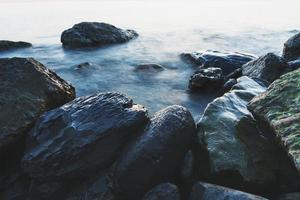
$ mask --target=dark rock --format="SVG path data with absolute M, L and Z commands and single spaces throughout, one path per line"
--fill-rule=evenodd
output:
M 295 70 L 300 68 L 300 59 L 296 60 L 288 62 L 289 67 L 291 71 Z
M 74 69 L 77 71 L 79 71 L 91 69 L 96 69 L 100 67 L 98 64 L 89 62 L 83 62 L 85 63 L 81 63 L 75 66 Z
M 221 68 L 223 72 L 224 75 L 228 75 L 248 62 L 254 59 L 256 59 L 257 58 L 251 55 L 239 53 L 224 53 L 216 51 L 212 51 L 208 50 L 203 52 L 185 53 L 181 54 L 181 57 L 186 61 L 195 65 L 196 66 L 201 66 L 204 68 L 208 68 L 212 67 L 217 68 Z
M 99 47 L 105 45 L 120 43 L 126 42 L 138 36 L 138 34 L 133 30 L 123 30 L 112 25 L 104 23 L 92 22 L 81 22 L 83 23 L 76 24 L 71 28 L 63 32 L 61 36 L 61 41 L 65 47 L 73 48 L 92 47 Z
M 116 196 L 123 199 L 139 199 L 149 190 L 156 185 L 163 182 L 167 182 L 175 178 L 180 171 L 181 163 L 186 153 L 190 147 L 195 131 L 195 126 L 193 118 L 188 110 L 183 107 L 175 105 L 176 106 L 171 106 L 158 112 L 152 117 L 151 122 L 146 128 L 144 133 L 138 136 L 127 149 L 124 154 L 116 164 L 115 168 L 112 174 L 112 179 L 113 191 Z
M 211 91 L 220 88 L 224 82 L 224 80 L 222 74 L 222 70 L 219 68 L 208 68 L 206 69 L 200 69 L 195 72 L 194 73 L 191 77 L 189 81 L 189 89 L 192 91 Z
M 191 150 L 187 152 L 184 158 L 182 167 L 181 172 L 181 176 L 183 180 L 187 180 L 187 181 L 191 180 L 193 175 L 194 161 L 193 154 Z
M 236 190 L 220 186 L 207 183 L 199 182 L 198 182 L 194 184 L 192 194 L 191 192 L 190 200 L 266 200 L 268 199 L 262 197 Z
M 237 84 L 237 80 L 235 79 L 230 79 L 226 82 L 225 83 L 219 93 L 222 94 L 223 94 L 230 91 L 232 87 L 236 84 Z
M 300 32 L 289 39 L 284 43 L 283 56 L 287 61 L 290 61 L 295 60 L 300 57 Z
M 250 62 L 244 65 L 243 64 L 242 71 L 243 75 L 248 76 L 252 78 L 258 78 L 264 80 L 265 80 L 271 83 L 272 82 L 283 74 L 288 67 L 288 64 L 280 57 L 272 53 L 268 53 L 268 54 Z
M 17 42 L 4 40 L 0 40 L 0 52 L 3 51 L 11 50 L 21 48 L 27 48 L 32 46 L 32 44 L 30 43 L 25 42 L 21 41 Z
M 262 124 L 266 124 L 271 130 L 275 135 L 279 142 L 285 150 L 300 173 L 300 114 L 299 110 L 300 100 L 300 69 L 291 72 L 286 74 L 271 84 L 266 92 L 252 100 L 248 107 L 250 111 L 254 114 L 257 120 Z
M 115 200 L 115 198 L 111 192 L 109 186 L 109 182 L 107 177 L 104 172 L 104 174 L 103 174 L 98 175 L 96 174 L 91 178 L 92 179 L 85 182 L 80 183 L 77 187 L 73 188 L 66 199 L 67 200 Z
M 163 71 L 165 68 L 162 66 L 158 64 L 150 63 L 148 64 L 143 64 L 139 65 L 136 67 L 135 67 L 134 71 L 137 72 L 144 72 L 151 73 Z
M 158 185 L 153 188 L 144 196 L 142 200 L 180 200 L 180 195 L 177 186 L 170 183 L 163 183 Z
M 300 198 L 300 192 L 293 192 L 295 193 L 290 193 L 282 194 L 275 198 L 273 199 L 276 200 L 299 200 Z
M 24 143 L 26 133 L 31 126 L 40 115 L 46 111 L 54 108 L 70 101 L 75 98 L 75 89 L 53 72 L 37 61 L 31 58 L 5 58 L 0 60 L 0 124 L 0 155 L 1 163 L 10 159 L 12 159 L 12 154 L 22 150 Z
M 100 93 L 95 95 L 85 97 L 81 97 L 63 106 L 46 113 L 37 121 L 30 133 L 25 154 L 22 161 L 23 170 L 33 179 L 30 192 L 33 199 L 58 199 L 71 188 L 89 177 L 93 177 L 95 172 L 107 168 L 114 162 L 123 146 L 129 139 L 133 135 L 148 122 L 147 111 L 143 106 L 134 104 L 132 100 L 118 93 Z
M 253 80 L 247 77 L 241 77 L 231 91 L 216 99 L 207 106 L 203 115 L 198 124 L 198 142 L 206 147 L 209 155 L 210 171 L 213 181 L 226 186 L 251 189 L 257 192 L 270 192 L 266 189 L 274 190 L 274 184 L 278 182 L 278 173 L 286 171 L 292 171 L 292 167 L 288 163 L 285 155 L 277 145 L 259 130 L 251 114 L 247 109 L 248 102 L 255 96 L 264 92 L 266 88 L 260 85 Z

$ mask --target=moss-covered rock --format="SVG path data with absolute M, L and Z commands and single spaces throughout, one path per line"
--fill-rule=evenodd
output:
M 292 160 L 299 172 L 300 172 L 300 68 L 283 76 L 272 84 L 270 86 L 266 92 L 255 98 L 251 101 L 248 107 L 261 122 L 268 125 L 272 129 Z

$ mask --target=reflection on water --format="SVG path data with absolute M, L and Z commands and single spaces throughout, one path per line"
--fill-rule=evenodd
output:
M 222 51 L 237 51 L 260 55 L 271 51 L 280 54 L 283 42 L 298 31 L 300 15 L 300 3 L 294 2 L 293 6 L 287 9 L 288 3 L 272 3 L 272 9 L 269 9 L 271 0 L 255 1 L 228 1 L 214 0 L 181 2 L 177 1 L 154 2 L 146 1 L 83 1 L 33 1 L 18 3 L 8 2 L 0 4 L 0 23 L 4 28 L 0 29 L 0 39 L 21 40 L 29 41 L 34 44 L 33 48 L 4 53 L 0 54 L 0 57 L 6 57 L 19 56 L 36 58 L 75 86 L 78 96 L 90 94 L 99 91 L 118 91 L 126 94 L 147 107 L 152 112 L 171 104 L 179 104 L 187 106 L 198 119 L 208 102 L 214 98 L 207 95 L 192 95 L 187 92 L 187 85 L 188 79 L 193 69 L 181 61 L 178 56 L 182 52 L 211 49 Z M 123 28 L 131 28 L 139 31 L 140 37 L 128 43 L 104 48 L 80 51 L 64 50 L 60 43 L 60 35 L 63 30 L 81 21 L 101 21 L 110 23 Z M 142 63 L 158 63 L 168 69 L 157 74 L 145 74 L 133 72 L 134 67 Z M 92 68 L 76 70 L 74 66 L 84 62 L 96 63 Z

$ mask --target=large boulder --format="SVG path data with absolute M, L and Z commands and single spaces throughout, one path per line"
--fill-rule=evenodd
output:
M 266 200 L 268 199 L 262 197 L 247 193 L 216 185 L 202 182 L 196 182 L 193 187 L 191 195 L 189 200 Z
M 195 133 L 195 124 L 193 118 L 188 110 L 183 107 L 175 105 L 166 108 L 158 112 L 152 117 L 151 122 L 146 128 L 144 132 L 135 139 L 117 162 L 114 170 L 112 173 L 112 186 L 114 194 L 118 197 L 125 200 L 130 199 L 139 199 L 149 190 L 156 185 L 163 182 L 167 182 L 175 178 L 180 172 L 181 163 L 191 144 L 192 138 Z
M 32 46 L 32 44 L 27 42 L 19 41 L 17 42 L 5 40 L 0 40 L 0 52 L 3 51 L 11 50 L 16 49 L 23 48 L 27 48 Z
M 247 107 L 248 102 L 254 97 L 267 89 L 248 77 L 240 77 L 236 85 L 234 85 L 231 91 L 216 99 L 207 106 L 203 115 L 198 124 L 198 139 L 200 144 L 207 148 L 210 166 L 210 172 L 215 182 L 229 186 L 254 190 L 259 190 L 263 192 L 267 188 L 278 181 L 277 173 L 289 169 L 290 166 L 284 162 L 284 153 L 270 140 L 258 129 L 256 123 Z
M 83 23 L 76 24 L 71 28 L 64 31 L 61 36 L 61 41 L 65 47 L 73 48 L 90 47 L 97 47 L 105 45 L 120 43 L 126 42 L 138 36 L 138 34 L 133 30 L 125 30 L 121 29 L 109 24 L 104 23 L 92 22 L 81 22 Z
M 272 82 L 276 79 L 280 77 L 287 69 L 288 68 L 288 64 L 284 61 L 284 59 L 272 53 L 269 53 L 265 55 L 244 65 L 243 64 L 242 71 L 243 75 L 248 76 L 252 78 L 258 78 L 264 80 L 265 80 L 271 83 Z
M 214 67 L 215 68 L 221 68 L 223 71 L 224 75 L 227 75 L 231 73 L 242 66 L 244 64 L 254 59 L 256 59 L 256 57 L 248 54 L 236 53 L 224 53 L 217 51 L 212 51 L 208 50 L 208 51 L 201 52 L 185 53 L 181 54 L 181 57 L 186 61 L 196 66 L 201 66 L 204 68 Z
M 289 61 L 295 60 L 300 57 L 300 32 L 289 39 L 284 43 L 283 55 L 283 59 L 284 58 Z
M 0 154 L 1 163 L 8 160 L 8 158 L 1 158 L 2 156 L 12 158 L 12 152 L 18 151 L 23 146 L 25 135 L 28 130 L 39 116 L 46 111 L 62 105 L 70 101 L 75 98 L 75 90 L 72 86 L 62 79 L 56 74 L 37 61 L 32 58 L 5 58 L 0 60 L 0 124 Z
M 222 75 L 222 69 L 218 68 L 210 68 L 204 69 L 202 68 L 194 72 L 194 74 L 190 77 L 189 84 L 189 89 L 192 91 L 210 91 L 218 89 L 223 85 L 224 81 L 224 79 Z
M 300 68 L 300 59 L 296 59 L 298 60 L 295 60 L 288 62 L 290 72 L 291 71 L 292 71 Z
M 77 183 L 89 178 L 97 171 L 102 170 L 108 167 L 114 162 L 122 148 L 132 135 L 136 134 L 148 121 L 147 110 L 141 105 L 134 104 L 132 100 L 118 93 L 100 93 L 95 95 L 78 98 L 71 102 L 63 106 L 46 113 L 39 119 L 29 134 L 26 151 L 22 161 L 22 165 L 25 172 L 28 173 L 32 180 L 31 189 L 31 198 L 48 199 L 57 199 L 68 190 L 70 186 L 74 187 Z
M 161 183 L 150 190 L 142 199 L 143 200 L 180 200 L 180 195 L 177 186 L 170 183 Z
M 257 97 L 252 100 L 248 107 L 255 116 L 260 123 L 265 124 L 270 128 L 280 142 L 280 143 L 290 157 L 293 162 L 300 173 L 300 112 L 299 108 L 300 102 L 300 68 L 283 76 L 272 84 L 270 86 L 266 92 Z

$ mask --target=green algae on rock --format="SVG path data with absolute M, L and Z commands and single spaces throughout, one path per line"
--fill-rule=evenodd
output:
M 258 96 L 252 100 L 248 106 L 249 110 L 263 123 L 268 125 L 274 132 L 279 140 L 300 173 L 300 69 L 294 71 L 284 75 L 279 79 L 272 83 L 266 92 Z

